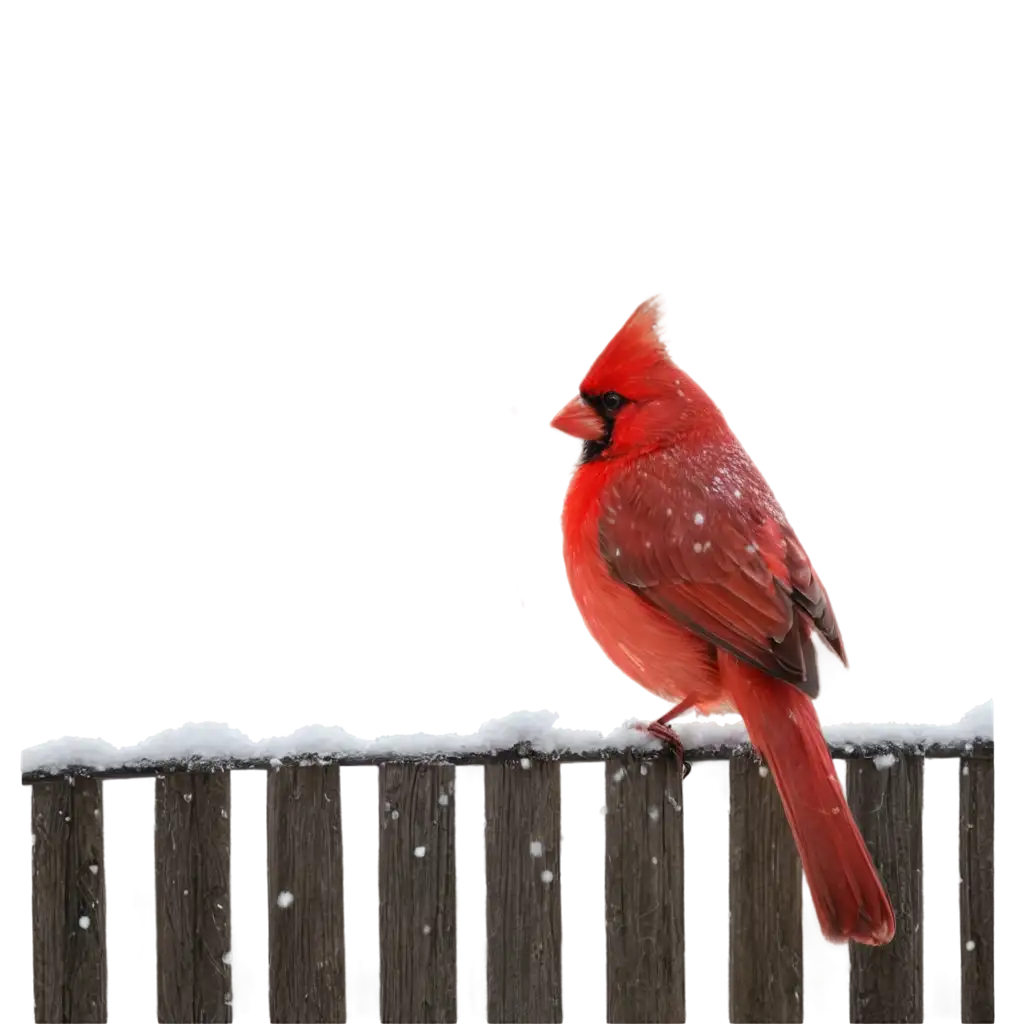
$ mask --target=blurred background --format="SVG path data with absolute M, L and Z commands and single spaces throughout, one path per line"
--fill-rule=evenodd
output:
M 358 734 L 465 731 L 517 709 L 554 709 L 564 726 L 607 729 L 666 709 L 609 664 L 584 629 L 565 583 L 558 516 L 580 444 L 547 427 L 602 347 L 644 298 L 664 296 L 664 335 L 677 362 L 711 394 L 771 484 L 830 590 L 850 654 L 850 670 L 823 656 L 822 721 L 951 721 L 1021 677 L 1012 654 L 1019 618 L 1018 396 L 1012 356 L 1021 342 L 1021 16 L 1011 5 L 867 3 L 844 9 L 814 5 L 385 5 L 7 7 L 0 16 L 3 352 L 0 367 L 0 662 L 4 684 L 2 810 L 15 839 L 3 849 L 15 982 L 4 993 L 12 1021 L 31 1017 L 28 792 L 17 785 L 20 748 L 69 733 L 125 744 L 188 721 L 223 721 L 259 738 L 322 722 Z M 106 787 L 110 1021 L 133 1021 L 156 1007 L 150 781 Z M 723 766 L 699 764 L 686 784 L 688 1009 L 692 1020 L 727 1019 L 727 778 Z M 599 766 L 564 769 L 565 1021 L 603 1019 L 603 780 Z M 928 763 L 926 806 L 926 1018 L 959 1020 L 955 764 Z M 235 776 L 233 823 L 235 1021 L 267 1020 L 263 776 Z M 375 772 L 353 768 L 343 773 L 350 1021 L 377 1019 Z M 459 771 L 460 1020 L 484 1019 L 482 776 Z M 806 1021 L 846 1019 L 846 951 L 822 943 L 811 913 L 805 926 Z

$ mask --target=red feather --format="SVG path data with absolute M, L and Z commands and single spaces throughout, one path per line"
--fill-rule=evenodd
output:
M 571 588 L 587 626 L 610 658 L 630 677 L 674 704 L 687 700 L 704 710 L 734 707 L 743 717 L 752 740 L 770 764 L 796 840 L 823 931 L 827 937 L 877 944 L 891 940 L 895 927 L 890 905 L 841 793 L 810 699 L 819 692 L 813 631 L 845 662 L 845 650 L 829 598 L 774 495 L 707 395 L 672 363 L 657 333 L 657 305 L 652 301 L 642 305 L 601 354 L 580 386 L 580 399 L 566 407 L 554 424 L 586 440 L 583 459 L 568 490 L 563 516 L 565 556 Z
M 601 553 L 614 576 L 657 607 L 726 650 L 777 677 L 802 686 L 809 683 L 807 659 L 814 653 L 804 642 L 813 625 L 840 655 L 843 645 L 828 598 L 775 499 L 760 474 L 721 421 L 719 432 L 704 431 L 697 454 L 689 456 L 687 438 L 631 459 L 621 458 L 614 479 L 604 491 L 598 528 Z

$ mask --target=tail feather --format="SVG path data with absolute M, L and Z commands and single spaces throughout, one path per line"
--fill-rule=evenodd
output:
M 796 687 L 772 678 L 731 658 L 719 658 L 719 665 L 732 702 L 743 718 L 752 742 L 765 758 L 775 780 L 796 843 L 823 934 L 831 941 L 853 940 L 869 945 L 885 945 L 895 936 L 895 922 L 891 904 L 844 797 L 811 700 Z

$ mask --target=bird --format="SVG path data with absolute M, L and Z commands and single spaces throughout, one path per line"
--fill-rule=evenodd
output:
M 584 443 L 567 491 L 562 512 L 563 552 L 570 589 L 586 626 L 606 655 L 623 673 L 673 706 L 646 731 L 680 751 L 681 739 L 669 723 L 691 708 L 701 713 L 737 711 L 776 785 L 796 844 L 823 935 L 830 941 L 885 945 L 896 934 L 892 906 L 841 790 L 812 700 L 820 692 L 814 635 L 846 665 L 847 655 L 831 601 L 777 499 L 709 396 L 673 362 L 661 337 L 659 301 L 656 297 L 641 304 L 595 360 L 574 396 L 550 424 Z

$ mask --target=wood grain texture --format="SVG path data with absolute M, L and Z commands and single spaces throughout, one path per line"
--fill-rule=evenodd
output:
M 379 869 L 380 1013 L 383 1024 L 422 1024 L 457 1021 L 456 970 L 455 769 L 451 765 L 387 764 L 379 768 Z
M 623 1024 L 668 1024 L 685 1021 L 684 864 L 682 787 L 680 773 L 673 760 L 641 761 L 629 757 L 607 762 L 605 777 L 606 801 L 606 840 L 605 863 L 607 1021 Z
M 521 759 L 485 766 L 485 840 L 487 896 L 487 959 L 488 1021 L 515 1024 L 562 1022 L 560 866 L 560 767 L 558 763 Z
M 962 1020 L 974 1024 L 986 1024 L 995 1020 L 994 1005 L 994 759 L 964 758 L 960 763 L 960 935 Z
M 267 781 L 267 813 L 270 1015 L 272 1022 L 342 1022 L 346 1020 L 341 810 L 339 768 L 314 766 L 270 770 Z
M 159 1022 L 228 1022 L 232 1021 L 230 952 L 231 948 L 230 886 L 230 773 L 158 776 L 155 787 L 155 859 L 157 934 L 157 1012 Z
M 730 1021 L 737 1022 L 801 1022 L 803 1018 L 802 983 L 802 872 L 796 848 L 774 781 L 765 768 L 752 756 L 736 756 L 730 763 L 730 919 L 729 988 Z
M 1021 914 L 1014 911 L 1024 903 L 1024 857 L 1019 856 L 1024 847 L 1024 817 L 1021 813 L 1021 795 L 1024 791 L 1024 743 L 1003 726 L 996 758 L 995 795 L 995 876 L 993 885 L 995 904 L 995 1017 L 999 1024 L 1015 1024 L 1024 1017 L 1024 973 L 1021 969 L 1021 951 L 1024 947 L 1024 931 L 1021 927 Z M 999 713 L 1004 723 L 1013 723 L 1024 711 L 1024 701 L 1001 696 L 1002 703 Z
M 895 911 L 896 931 L 893 941 L 884 947 L 872 947 L 850 942 L 850 1021 L 855 1022 L 919 1022 L 923 1020 L 922 822 L 923 757 L 903 756 L 887 767 L 878 767 L 867 758 L 847 762 L 847 799 Z
M 37 1022 L 102 1022 L 107 1020 L 107 982 L 102 804 L 102 783 L 88 778 L 32 786 L 32 855 L 33 955 L 35 1018 Z

